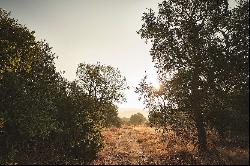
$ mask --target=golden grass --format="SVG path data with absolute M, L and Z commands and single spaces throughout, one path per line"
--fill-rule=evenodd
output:
M 155 131 L 155 129 L 153 128 L 142 126 L 124 126 L 121 128 L 106 128 L 102 133 L 104 137 L 104 149 L 98 154 L 98 158 L 90 164 L 97 165 L 137 165 L 141 164 L 146 165 L 183 164 L 249 164 L 249 148 L 238 149 L 226 149 L 224 146 L 222 151 L 219 146 L 215 145 L 214 142 L 215 136 L 211 134 L 208 134 L 209 140 L 214 140 L 207 143 L 211 151 L 203 155 L 198 155 L 196 145 L 191 141 L 188 142 L 183 140 L 185 138 L 178 137 L 173 133 L 168 134 L 164 141 L 162 137 L 161 133 Z

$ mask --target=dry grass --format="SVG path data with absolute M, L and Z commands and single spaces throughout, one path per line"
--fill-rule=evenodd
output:
M 216 145 L 215 136 L 211 135 L 212 134 L 208 135 L 209 140 L 213 140 L 208 143 L 211 150 L 205 154 L 201 155 L 198 155 L 196 147 L 193 142 L 184 142 L 182 139 L 175 136 L 174 133 L 168 135 L 167 140 L 163 141 L 161 133 L 156 132 L 153 128 L 142 126 L 124 126 L 121 128 L 110 128 L 103 130 L 104 142 L 104 149 L 98 154 L 98 158 L 91 163 L 95 165 L 151 165 L 182 164 L 249 164 L 249 147 L 241 148 L 233 148 L 222 146 Z

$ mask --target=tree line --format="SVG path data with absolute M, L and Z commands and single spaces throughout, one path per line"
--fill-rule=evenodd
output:
M 26 26 L 19 24 L 17 20 L 9 16 L 11 14 L 0 8 L 0 163 L 4 164 L 25 163 L 57 164 L 74 163 L 86 163 L 95 157 L 97 153 L 102 147 L 102 142 L 101 129 L 112 125 L 119 126 L 120 122 L 118 116 L 116 103 L 125 102 L 125 97 L 122 91 L 128 88 L 125 77 L 121 75 L 120 70 L 108 65 L 104 65 L 99 62 L 92 64 L 80 63 L 77 68 L 76 79 L 73 81 L 68 81 L 62 76 L 62 72 L 57 72 L 54 61 L 56 57 L 48 43 L 45 41 L 37 41 L 34 35 L 35 31 L 30 31 Z

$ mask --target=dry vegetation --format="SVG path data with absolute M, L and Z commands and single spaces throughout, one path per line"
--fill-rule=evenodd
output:
M 98 158 L 91 163 L 95 165 L 123 165 L 134 164 L 139 165 L 143 164 L 147 165 L 164 164 L 249 164 L 249 147 L 235 147 L 227 145 L 220 144 L 216 140 L 217 138 L 211 134 L 207 134 L 210 139 L 209 145 L 210 151 L 202 155 L 198 155 L 197 150 L 195 144 L 191 142 L 187 143 L 183 142 L 181 138 L 175 137 L 173 133 L 168 135 L 169 136 L 167 141 L 163 141 L 162 138 L 161 133 L 157 132 L 152 128 L 143 126 L 124 126 L 121 128 L 108 128 L 103 131 L 104 141 L 104 149 L 98 154 Z

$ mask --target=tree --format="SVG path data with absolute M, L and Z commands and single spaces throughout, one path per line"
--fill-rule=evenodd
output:
M 35 41 L 34 32 L 29 31 L 26 27 L 20 24 L 14 19 L 10 18 L 10 14 L 5 11 L 0 9 L 0 72 L 0 116 L 4 123 L 1 129 L 0 140 L 1 158 L 13 152 L 21 151 L 30 140 L 40 139 L 41 140 L 46 138 L 53 132 L 59 128 L 58 124 L 54 116 L 56 111 L 55 104 L 53 101 L 56 96 L 52 95 L 57 86 L 59 74 L 55 71 L 54 60 L 55 57 L 46 41 Z
M 64 93 L 66 92 L 67 95 L 61 94 L 57 94 L 60 96 L 56 102 L 58 110 L 56 116 L 57 120 L 60 125 L 60 130 L 54 133 L 50 138 L 51 141 L 55 147 L 60 147 L 62 154 L 64 154 L 60 156 L 66 156 L 66 160 L 71 162 L 71 158 L 79 160 L 79 163 L 87 163 L 96 157 L 97 152 L 104 146 L 102 144 L 101 127 L 98 122 L 93 119 L 93 113 L 95 116 L 94 104 L 95 106 L 95 100 L 84 93 L 82 89 L 74 82 L 67 82 L 66 87 L 66 91 L 61 91 Z M 60 163 L 64 163 L 65 157 L 59 161 Z
M 1 93 L 0 98 L 0 106 L 1 114 L 5 120 L 4 128 L 8 128 L 12 129 L 17 128 L 16 125 L 22 128 L 23 132 L 20 132 L 20 134 L 35 136 L 47 135 L 56 128 L 56 123 L 54 120 L 52 113 L 55 107 L 51 100 L 52 95 L 50 90 L 52 90 L 58 74 L 55 70 L 54 62 L 53 61 L 55 57 L 47 43 L 35 41 L 34 32 L 30 32 L 25 26 L 18 24 L 16 20 L 9 18 L 9 13 L 8 13 L 1 9 L 0 12 L 0 42 L 1 47 L 0 49 L 1 57 L 0 84 L 0 89 Z M 32 118 L 34 120 L 30 126 Z
M 227 101 L 231 93 L 237 92 L 238 88 L 248 87 L 249 74 L 247 69 L 248 67 L 248 55 L 249 43 L 244 42 L 249 38 L 248 31 L 248 1 L 243 1 L 237 8 L 232 11 L 228 10 L 228 1 L 223 1 L 175 0 L 163 1 L 159 6 L 159 11 L 157 17 L 151 8 L 142 18 L 144 22 L 141 29 L 138 32 L 142 38 L 149 39 L 153 45 L 150 52 L 155 66 L 158 70 L 159 79 L 169 92 L 168 94 L 164 94 L 164 101 L 169 102 L 165 108 L 162 103 L 158 104 L 159 111 L 165 116 L 170 113 L 174 115 L 184 113 L 188 115 L 186 119 L 192 119 L 196 127 L 198 134 L 199 151 L 207 150 L 205 124 L 207 114 L 212 110 L 215 103 L 221 103 L 223 110 L 228 106 Z M 136 91 L 145 97 L 153 96 L 143 81 Z M 242 75 L 238 76 L 236 71 L 241 71 Z M 152 100 L 147 100 L 146 103 L 152 103 Z M 239 33 L 240 39 L 235 36 Z M 243 30 L 238 26 L 244 26 Z M 248 94 L 245 88 L 244 93 Z
M 136 125 L 140 125 L 144 124 L 147 120 L 141 113 L 139 113 L 131 115 L 130 119 L 129 120 L 129 124 Z
M 191 134 L 190 135 L 194 133 L 192 129 L 194 125 L 190 119 L 191 117 L 189 113 L 179 109 L 174 99 L 173 92 L 174 94 L 173 88 L 171 88 L 171 81 L 167 80 L 161 80 L 160 88 L 156 88 L 151 84 L 153 83 L 148 83 L 147 78 L 147 74 L 142 80 L 140 83 L 135 92 L 140 94 L 139 100 L 143 100 L 143 104 L 144 102 L 145 106 L 149 111 L 149 117 L 148 115 L 150 126 L 153 126 L 159 129 L 163 129 L 163 135 L 167 132 L 171 130 L 174 130 L 178 136 L 190 137 L 189 135 L 187 136 L 187 134 Z
M 37 41 L 34 35 L 34 31 L 30 31 L 28 28 L 18 23 L 16 19 L 10 18 L 10 14 L 0 8 L 0 163 L 3 164 L 15 162 L 22 164 L 26 162 L 31 162 L 35 157 L 36 163 L 49 163 L 47 164 L 71 162 L 81 159 L 81 163 L 85 163 L 94 157 L 102 146 L 102 142 L 99 124 L 92 119 L 96 100 L 87 94 L 74 82 L 69 82 L 60 75 L 56 70 L 54 63 L 55 56 L 48 44 L 44 41 Z M 21 160 L 29 157 L 29 161 Z M 37 154 L 45 154 L 40 156 Z
M 111 102 L 122 102 L 126 101 L 123 91 L 124 90 L 128 88 L 126 84 L 126 78 L 122 76 L 119 70 L 109 65 L 103 65 L 99 63 L 101 62 L 97 62 L 97 64 L 89 64 L 81 63 L 78 65 L 77 74 L 79 86 L 89 95 L 94 97 L 100 101 L 100 102 L 104 101 Z
M 117 108 L 114 104 L 119 103 L 126 101 L 123 91 L 129 87 L 126 84 L 126 78 L 122 76 L 118 69 L 108 65 L 103 65 L 98 62 L 95 64 L 90 64 L 80 63 L 77 70 L 77 83 L 80 88 L 87 94 L 94 99 L 96 103 L 94 107 L 95 111 L 95 115 L 96 121 L 100 121 L 104 126 L 110 125 L 110 122 L 114 121 L 116 125 L 118 119 L 117 114 L 118 116 Z M 109 120 L 114 119 L 111 121 Z

